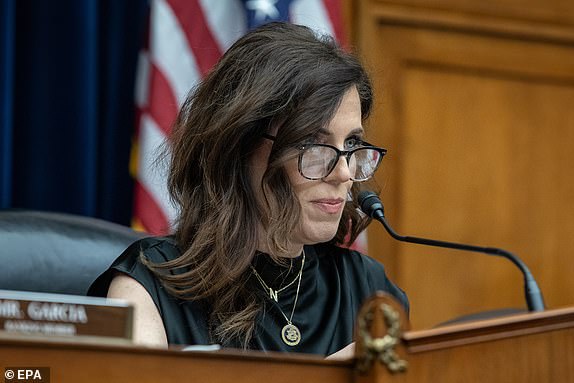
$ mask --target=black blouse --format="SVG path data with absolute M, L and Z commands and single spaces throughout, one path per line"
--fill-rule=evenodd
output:
M 282 266 L 277 264 L 266 254 L 257 254 L 252 265 L 267 285 L 274 289 L 291 284 L 278 294 L 276 302 L 256 277 L 250 278 L 248 286 L 261 292 L 263 307 L 257 322 L 254 336 L 249 348 L 257 350 L 295 352 L 329 355 L 341 349 L 353 341 L 354 320 L 363 301 L 378 291 L 388 292 L 401 302 L 408 313 L 408 301 L 405 293 L 387 278 L 382 264 L 358 252 L 328 244 L 304 246 L 305 260 L 300 286 L 297 277 L 303 261 L 303 255 Z M 158 263 L 178 257 L 181 253 L 172 237 L 155 237 L 140 240 L 131 245 L 90 287 L 88 295 L 105 296 L 115 270 L 126 274 L 138 281 L 149 292 L 161 315 L 169 343 L 186 345 L 211 344 L 208 323 L 209 308 L 205 301 L 185 301 L 174 297 L 167 293 L 158 279 L 139 260 L 140 253 L 153 262 Z M 295 346 L 290 346 L 282 341 L 281 332 L 291 314 L 298 287 L 299 294 L 291 322 L 301 331 L 301 342 Z

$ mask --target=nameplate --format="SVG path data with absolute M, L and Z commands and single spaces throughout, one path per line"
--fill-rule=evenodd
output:
M 56 337 L 92 337 L 122 340 L 132 340 L 133 307 L 124 301 L 92 297 L 0 290 L 0 337 L 5 336 L 26 335 Z

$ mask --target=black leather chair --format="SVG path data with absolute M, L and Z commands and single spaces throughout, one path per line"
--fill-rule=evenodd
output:
M 131 243 L 145 235 L 126 227 L 99 219 L 69 214 L 22 210 L 2 210 L 0 214 L 0 289 L 81 295 L 85 295 L 90 284 L 99 274 L 106 270 L 116 257 Z

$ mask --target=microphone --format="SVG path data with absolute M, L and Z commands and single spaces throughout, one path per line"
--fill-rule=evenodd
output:
M 414 237 L 404 236 L 397 234 L 389 225 L 384 215 L 384 210 L 382 202 L 376 194 L 370 191 L 362 191 L 358 196 L 358 203 L 362 211 L 368 216 L 381 222 L 386 230 L 394 239 L 405 242 L 445 248 L 477 252 L 492 255 L 501 256 L 508 259 L 520 269 L 524 277 L 526 302 L 529 311 L 544 311 L 545 308 L 541 290 L 527 266 L 515 255 L 503 249 L 462 244 L 436 240 Z

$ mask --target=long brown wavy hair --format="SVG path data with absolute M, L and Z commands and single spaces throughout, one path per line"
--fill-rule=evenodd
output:
M 168 185 L 172 198 L 179 208 L 179 215 L 174 234 L 182 255 L 164 264 L 146 264 L 161 280 L 170 293 L 182 299 L 207 300 L 210 313 L 210 333 L 214 341 L 224 345 L 237 344 L 247 347 L 255 329 L 255 320 L 262 304 L 259 297 L 246 284 L 250 277 L 249 266 L 261 241 L 266 241 L 273 254 L 280 255 L 289 248 L 289 235 L 300 223 L 300 206 L 283 167 L 297 145 L 313 137 L 330 122 L 344 94 L 350 87 L 355 86 L 360 96 L 362 119 L 367 117 L 372 107 L 372 90 L 368 76 L 356 57 L 338 47 L 331 37 L 317 35 L 307 27 L 283 23 L 269 23 L 250 32 L 235 43 L 206 77 L 188 96 L 175 123 L 170 140 L 170 168 Z M 252 188 L 249 161 L 253 153 L 261 144 L 262 136 L 273 128 L 277 132 L 260 188 Z M 352 242 L 368 223 L 368 219 L 359 214 L 355 203 L 347 202 L 334 242 L 339 243 Z M 351 189 L 353 202 L 359 191 L 356 183 Z M 260 238 L 260 225 L 265 228 L 266 238 Z M 265 200 L 264 207 L 256 201 Z

